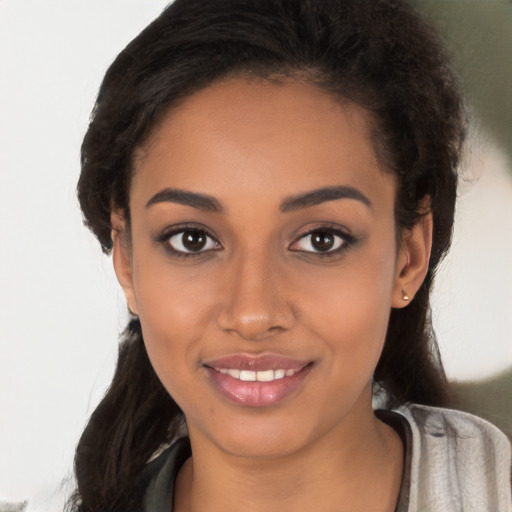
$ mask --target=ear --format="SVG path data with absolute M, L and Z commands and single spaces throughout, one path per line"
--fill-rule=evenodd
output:
M 128 307 L 131 313 L 136 315 L 138 314 L 133 283 L 131 249 L 129 239 L 128 229 L 126 221 L 123 215 L 118 212 L 111 213 L 111 223 L 112 227 L 111 236 L 113 242 L 112 255 L 114 268 L 118 281 L 124 292 Z
M 392 308 L 402 308 L 408 305 L 414 297 L 424 280 L 428 270 L 430 256 L 432 244 L 433 221 L 430 209 L 428 209 L 413 228 L 402 233 L 402 241 L 397 260 L 397 264 L 395 272 L 395 280 L 392 298 Z M 423 205 L 428 208 L 428 201 L 422 201 Z

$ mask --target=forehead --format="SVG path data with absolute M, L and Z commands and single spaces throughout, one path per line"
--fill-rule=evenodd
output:
M 378 196 L 383 186 L 394 186 L 392 177 L 381 169 L 372 142 L 372 124 L 370 114 L 358 106 L 340 100 L 312 85 L 292 80 L 278 84 L 269 81 L 237 79 L 232 78 L 215 84 L 188 97 L 178 106 L 171 109 L 155 129 L 144 146 L 137 151 L 132 186 L 133 201 L 140 201 L 164 187 L 188 189 L 227 199 L 245 194 L 256 197 L 261 193 L 285 196 L 306 190 L 327 186 L 343 184 L 365 189 L 367 193 Z

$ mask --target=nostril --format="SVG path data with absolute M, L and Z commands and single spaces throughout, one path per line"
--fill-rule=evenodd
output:
M 246 279 L 243 285 L 239 284 L 230 289 L 224 289 L 222 297 L 218 303 L 217 322 L 219 328 L 231 334 L 235 334 L 246 340 L 257 340 L 266 338 L 288 329 L 294 324 L 295 314 L 283 294 L 273 287 L 269 288 L 256 285 L 253 281 L 253 286 L 249 286 Z
M 219 327 L 230 334 L 238 336 L 242 339 L 247 340 L 263 340 L 280 332 L 286 330 L 285 326 L 278 323 L 277 319 L 270 316 L 260 315 L 255 315 L 243 317 L 230 317 L 225 315 L 219 323 Z

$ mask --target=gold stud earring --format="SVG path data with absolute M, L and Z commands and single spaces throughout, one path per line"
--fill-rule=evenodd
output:
M 411 300 L 410 299 L 406 292 L 402 289 L 402 300 L 407 302 L 407 301 Z

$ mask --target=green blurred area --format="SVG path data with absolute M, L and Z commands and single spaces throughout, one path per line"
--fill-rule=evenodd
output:
M 436 25 L 445 38 L 450 51 L 473 117 L 472 121 L 482 130 L 512 159 L 512 0 L 409 0 L 413 5 Z M 452 383 L 453 389 L 453 407 L 470 412 L 487 419 L 499 427 L 512 439 L 512 367 L 505 371 L 482 381 Z
M 467 98 L 478 123 L 512 159 L 512 0 L 409 0 L 413 5 L 436 25 L 446 39 L 453 56 L 454 62 Z
M 453 389 L 453 407 L 462 410 L 475 414 L 488 420 L 497 426 L 508 435 L 512 441 L 512 367 L 505 371 L 491 378 L 482 381 L 468 382 L 456 382 L 452 383 Z

